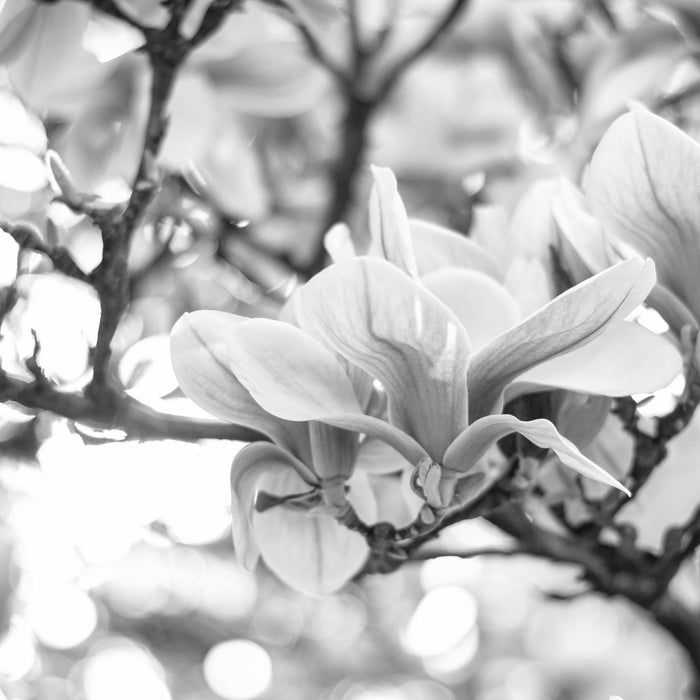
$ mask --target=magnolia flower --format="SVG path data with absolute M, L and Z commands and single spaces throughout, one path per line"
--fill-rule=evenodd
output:
M 642 108 L 637 108 L 615 121 L 605 134 L 593 156 L 585 188 L 585 199 L 591 213 L 601 222 L 611 239 L 609 243 L 623 255 L 629 254 L 625 247 L 654 259 L 658 272 L 657 302 L 673 326 L 689 323 L 697 327 L 700 316 L 700 288 L 697 283 L 700 272 L 700 234 L 697 223 L 700 219 L 700 206 L 697 195 L 700 184 L 700 145 L 671 123 Z
M 370 252 L 393 263 L 432 292 L 454 311 L 467 329 L 473 351 L 480 350 L 554 299 L 550 247 L 556 233 L 549 205 L 554 185 L 553 181 L 541 181 L 529 190 L 516 209 L 508 225 L 503 213 L 490 211 L 487 219 L 479 220 L 474 240 L 433 224 L 409 218 L 397 190 L 394 175 L 387 168 L 373 168 L 375 183 L 370 206 L 370 229 L 373 243 Z M 667 340 L 636 324 L 624 321 L 621 315 L 618 322 L 612 323 L 585 343 L 540 363 L 518 377 L 517 383 L 508 388 L 509 396 L 549 387 L 607 396 L 619 396 L 655 391 L 667 385 L 681 370 L 681 356 Z M 338 243 L 339 233 L 335 232 L 334 250 L 337 258 L 340 247 Z
M 218 311 L 198 311 L 182 317 L 172 331 L 171 348 L 173 366 L 182 390 L 201 407 L 221 419 L 257 430 L 273 442 L 255 442 L 242 449 L 234 458 L 231 474 L 234 546 L 243 566 L 252 571 L 261 555 L 268 566 L 283 580 L 297 589 L 315 593 L 327 593 L 337 589 L 361 568 L 369 552 L 363 537 L 339 524 L 336 520 L 348 514 L 350 507 L 346 495 L 346 483 L 350 480 L 352 505 L 367 522 L 376 520 L 376 505 L 366 479 L 361 473 L 353 477 L 360 447 L 359 434 L 321 423 L 289 421 L 265 410 L 244 386 L 247 380 L 244 374 L 234 375 L 235 358 L 240 352 L 236 338 L 253 338 L 260 354 L 264 354 L 268 338 L 276 338 L 275 329 L 283 327 L 292 353 L 295 345 L 315 341 L 290 324 L 264 319 L 249 319 Z M 366 408 L 371 386 L 360 373 L 337 365 L 338 377 L 358 404 Z M 372 458 L 373 444 L 364 442 L 364 462 Z

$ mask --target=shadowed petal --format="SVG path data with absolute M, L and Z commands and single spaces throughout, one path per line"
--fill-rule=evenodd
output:
M 253 526 L 257 542 L 266 565 L 283 581 L 298 590 L 319 595 L 332 593 L 352 578 L 362 568 L 369 552 L 365 539 L 357 533 L 349 530 L 328 515 L 314 514 L 282 507 L 274 507 L 262 512 L 253 511 Z M 350 484 L 350 499 L 361 518 L 366 522 L 373 522 L 376 517 L 376 503 L 364 475 L 358 474 Z M 262 477 L 260 488 L 270 493 L 282 495 L 302 491 L 307 488 L 303 481 L 291 470 L 287 470 L 281 480 L 275 475 Z
M 298 311 L 302 326 L 321 337 L 329 346 L 382 382 L 389 398 L 389 414 L 391 422 L 406 433 L 414 437 L 436 461 L 440 461 L 445 448 L 466 424 L 467 402 L 465 380 L 469 356 L 469 343 L 463 327 L 455 315 L 434 296 L 395 267 L 381 259 L 365 257 L 332 266 L 315 277 L 300 291 Z
M 423 285 L 452 310 L 462 323 L 467 332 L 474 353 L 486 344 L 518 323 L 521 319 L 517 302 L 507 289 L 493 278 L 481 272 L 459 268 L 451 267 L 436 271 L 423 278 Z
M 536 445 L 545 449 L 550 449 L 555 452 L 564 465 L 588 477 L 619 489 L 629 494 L 628 490 L 604 470 L 582 454 L 574 444 L 559 434 L 553 424 L 549 420 L 541 419 L 526 422 L 509 415 L 494 415 L 479 419 L 467 428 L 450 446 L 445 454 L 444 467 L 459 472 L 468 473 L 476 463 L 496 441 L 511 433 L 519 433 Z
M 171 355 L 173 367 L 180 386 L 186 395 L 205 410 L 221 419 L 260 431 L 304 460 L 310 458 L 310 450 L 307 426 L 282 420 L 270 414 L 259 405 L 231 371 L 229 363 L 230 340 L 236 328 L 248 319 L 223 312 L 213 311 L 198 311 L 183 315 L 171 332 Z
M 585 344 L 601 333 L 612 322 L 625 317 L 645 299 L 655 282 L 654 263 L 636 258 L 618 264 L 583 282 L 557 297 L 543 308 L 485 346 L 473 356 L 468 375 L 471 421 L 491 413 L 497 405 L 504 387 L 511 381 L 529 369 L 564 352 L 569 352 Z
M 700 198 L 696 195 L 700 190 L 700 145 L 672 124 L 642 108 L 636 108 L 615 121 L 605 134 L 593 156 L 585 190 L 590 209 L 611 231 L 643 254 L 652 257 L 657 265 L 659 280 L 680 298 L 691 310 L 696 318 L 700 318 L 700 288 L 698 284 L 698 271 L 700 267 Z
M 315 476 L 300 462 L 287 452 L 276 445 L 259 442 L 244 447 L 234 458 L 231 470 L 231 496 L 232 530 L 234 548 L 241 564 L 250 572 L 254 569 L 259 557 L 259 551 L 255 541 L 251 534 L 251 525 L 254 509 L 255 498 L 261 479 L 269 475 L 280 481 L 289 472 L 301 476 L 307 488 L 316 484 Z M 279 495 L 289 495 L 295 491 L 290 491 Z
M 457 267 L 477 270 L 486 274 L 497 280 L 501 280 L 503 276 L 499 264 L 490 252 L 471 239 L 459 233 L 438 225 L 417 219 L 410 219 L 409 222 L 418 273 L 423 276 L 446 267 Z

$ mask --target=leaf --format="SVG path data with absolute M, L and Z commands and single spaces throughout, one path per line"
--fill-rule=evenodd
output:
M 232 534 L 235 551 L 243 567 L 250 571 L 255 568 L 259 555 L 259 550 L 251 530 L 255 499 L 261 480 L 270 476 L 281 482 L 288 473 L 301 475 L 307 472 L 304 482 L 306 490 L 315 483 L 313 477 L 304 466 L 290 454 L 276 445 L 259 442 L 248 445 L 236 454 L 231 469 L 231 496 Z M 290 491 L 282 495 L 294 493 Z
M 407 213 L 397 189 L 396 179 L 391 169 L 370 166 L 374 182 L 370 198 L 369 226 L 372 239 L 371 252 L 376 255 L 395 265 L 403 272 L 414 278 L 419 277 L 412 242 Z
M 504 286 L 487 274 L 472 270 L 452 267 L 442 269 L 428 274 L 422 281 L 425 287 L 454 312 L 466 330 L 473 352 L 477 351 L 486 344 L 518 323 L 521 319 L 517 302 Z
M 555 427 L 550 421 L 543 419 L 528 421 L 522 421 L 510 415 L 494 415 L 481 418 L 470 425 L 450 446 L 445 454 L 444 467 L 467 474 L 477 462 L 496 441 L 511 433 L 519 433 L 539 447 L 553 450 L 565 466 L 575 470 L 585 476 L 617 488 L 629 494 L 628 490 L 604 470 L 582 454 L 574 444 L 559 434 Z
M 445 448 L 466 424 L 467 411 L 465 379 L 470 350 L 467 336 L 457 317 L 437 299 L 394 266 L 381 259 L 364 257 L 331 266 L 310 280 L 299 293 L 299 315 L 302 326 L 318 336 L 334 350 L 381 382 L 388 394 L 390 422 L 415 439 L 436 461 L 440 461 Z
M 532 368 L 518 377 L 522 381 L 587 393 L 614 397 L 642 393 L 652 393 L 665 387 L 683 371 L 683 362 L 680 354 L 674 345 L 666 339 L 635 323 L 619 322 L 611 325 L 590 342 L 572 351 L 553 358 Z
M 310 461 L 310 448 L 308 436 L 308 428 L 305 424 L 283 421 L 264 410 L 235 376 L 229 364 L 229 350 L 232 332 L 244 319 L 227 313 L 215 311 L 199 311 L 184 315 L 175 325 L 171 334 L 171 358 L 174 371 L 180 385 L 186 395 L 211 414 L 224 420 L 257 430 L 269 436 L 279 445 L 288 449 L 304 461 Z
M 457 267 L 477 270 L 486 274 L 497 280 L 501 280 L 503 276 L 497 261 L 489 251 L 470 238 L 444 227 L 417 219 L 409 219 L 409 221 L 418 272 L 422 277 L 445 267 Z
M 700 200 L 696 195 L 700 188 L 700 146 L 675 126 L 643 109 L 637 108 L 617 119 L 605 134 L 593 156 L 585 189 L 587 201 L 591 210 L 613 234 L 642 254 L 651 256 L 656 264 L 659 281 L 677 296 L 693 313 L 696 318 L 700 318 L 700 296 L 697 285 L 697 275 L 700 268 Z
M 471 421 L 491 413 L 499 401 L 502 391 L 508 383 L 529 369 L 564 352 L 569 352 L 589 342 L 598 335 L 613 321 L 624 318 L 646 298 L 655 281 L 653 261 L 636 258 L 618 264 L 579 284 L 559 296 L 516 326 L 489 343 L 475 354 L 469 368 L 468 381 Z
M 314 515 L 281 507 L 274 507 L 262 513 L 253 511 L 253 524 L 257 543 L 266 565 L 284 582 L 296 589 L 310 594 L 323 595 L 334 592 L 351 579 L 362 567 L 370 551 L 363 537 L 339 524 L 331 517 L 324 515 Z M 263 476 L 258 487 L 276 495 L 304 492 L 309 487 L 290 469 L 282 475 Z M 351 496 L 355 496 L 355 506 L 363 520 L 371 522 L 376 515 L 376 506 L 366 484 L 364 490 L 355 483 L 351 489 Z

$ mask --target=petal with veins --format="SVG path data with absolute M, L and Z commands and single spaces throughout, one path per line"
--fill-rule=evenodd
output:
M 688 306 L 696 318 L 700 318 L 700 288 L 697 283 L 700 266 L 700 200 L 697 195 L 700 190 L 700 145 L 671 123 L 642 108 L 636 108 L 615 121 L 605 134 L 593 156 L 586 185 L 586 197 L 591 210 L 609 230 L 639 251 L 655 260 L 660 280 Z
M 474 355 L 469 367 L 468 380 L 471 422 L 492 412 L 500 401 L 501 393 L 507 384 L 529 369 L 564 352 L 569 352 L 589 342 L 601 333 L 613 321 L 623 319 L 645 299 L 655 282 L 653 261 L 635 258 L 620 263 L 573 287 L 508 331 L 489 343 Z
M 317 335 L 333 349 L 381 381 L 389 398 L 389 415 L 391 423 L 415 439 L 435 461 L 440 461 L 447 445 L 466 425 L 467 400 L 465 380 L 470 351 L 468 338 L 458 318 L 434 296 L 394 266 L 381 259 L 365 257 L 332 266 L 315 277 L 301 290 L 298 310 L 302 326 Z
M 585 476 L 609 485 L 628 493 L 627 489 L 600 467 L 582 454 L 574 444 L 559 434 L 555 427 L 550 421 L 543 419 L 528 421 L 522 421 L 511 415 L 494 415 L 481 418 L 469 426 L 450 446 L 445 455 L 444 465 L 449 469 L 467 474 L 477 462 L 496 441 L 511 433 L 519 433 L 539 447 L 554 451 L 563 464 Z
M 184 393 L 205 410 L 223 420 L 260 431 L 305 461 L 310 458 L 310 450 L 307 425 L 282 420 L 270 414 L 259 405 L 230 369 L 230 341 L 235 330 L 245 319 L 228 313 L 215 311 L 198 311 L 185 315 L 177 322 L 171 333 L 171 355 L 174 372 Z

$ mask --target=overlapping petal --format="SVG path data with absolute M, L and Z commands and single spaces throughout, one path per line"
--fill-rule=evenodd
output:
M 398 192 L 396 179 L 391 169 L 371 166 L 374 183 L 370 199 L 370 230 L 372 237 L 372 253 L 387 260 L 412 277 L 417 278 L 418 274 L 407 214 L 402 200 Z
M 490 252 L 470 238 L 438 225 L 417 219 L 411 218 L 409 222 L 414 251 L 419 275 L 423 276 L 440 269 L 450 267 L 460 267 L 477 270 L 486 274 L 497 280 L 501 280 L 503 276 L 499 264 Z
M 519 433 L 539 447 L 552 450 L 566 466 L 588 477 L 629 493 L 626 488 L 599 466 L 583 455 L 574 444 L 559 434 L 556 428 L 550 421 L 543 419 L 528 421 L 522 421 L 514 416 L 502 414 L 483 417 L 473 423 L 454 441 L 445 454 L 444 466 L 451 470 L 467 474 L 493 443 L 511 433 Z
M 361 569 L 367 557 L 369 549 L 364 537 L 340 524 L 333 517 L 282 507 L 275 507 L 262 512 L 254 511 L 252 517 L 257 545 L 266 564 L 280 579 L 296 589 L 312 594 L 323 595 L 331 593 L 341 587 Z M 283 495 L 302 492 L 309 489 L 293 470 L 286 470 L 283 475 L 272 474 L 264 476 L 259 482 L 259 488 L 273 495 Z M 357 512 L 365 522 L 374 522 L 376 518 L 376 504 L 366 480 L 360 475 L 350 485 L 350 497 Z
M 465 427 L 467 419 L 467 395 L 465 381 L 470 352 L 468 337 L 458 318 L 434 296 L 394 266 L 381 259 L 365 257 L 334 265 L 313 278 L 299 293 L 298 313 L 302 326 L 318 336 L 334 350 L 362 368 L 382 383 L 389 398 L 390 422 L 418 441 L 433 459 L 440 461 L 448 444 Z
M 592 213 L 614 234 L 656 262 L 660 281 L 679 297 L 690 309 L 696 318 L 700 318 L 700 295 L 697 282 L 700 263 L 700 202 L 697 193 L 700 189 L 700 145 L 671 123 L 641 108 L 636 108 L 615 121 L 605 134 L 593 156 L 586 185 L 586 197 Z
M 424 277 L 422 281 L 425 287 L 454 312 L 467 331 L 473 352 L 477 351 L 486 344 L 518 323 L 521 317 L 517 302 L 503 285 L 487 274 L 466 268 L 448 267 L 433 272 Z
M 636 393 L 652 393 L 666 386 L 682 372 L 682 359 L 675 346 L 666 339 L 637 324 L 623 321 L 610 326 L 595 339 L 571 352 L 560 355 L 534 367 L 520 376 L 520 380 L 569 390 L 607 396 L 626 396 Z
M 176 324 L 171 333 L 171 355 L 173 367 L 180 386 L 186 395 L 211 414 L 221 419 L 260 431 L 282 446 L 290 450 L 304 461 L 311 457 L 307 426 L 282 420 L 271 415 L 260 406 L 232 372 L 230 366 L 230 341 L 235 330 L 245 319 L 228 313 L 215 311 L 198 311 L 183 316 Z
M 259 557 L 259 551 L 254 538 L 250 534 L 256 493 L 262 479 L 270 475 L 278 479 L 282 478 L 289 472 L 299 474 L 308 487 L 315 484 L 315 478 L 305 466 L 281 447 L 269 443 L 257 442 L 244 447 L 234 459 L 231 471 L 231 497 L 232 531 L 234 547 L 240 562 L 249 572 L 254 569 Z
M 471 421 L 490 414 L 499 402 L 501 393 L 507 384 L 531 368 L 562 353 L 569 352 L 592 340 L 614 321 L 623 319 L 645 299 L 655 282 L 654 266 L 652 262 L 635 258 L 618 264 L 579 284 L 559 296 L 516 326 L 489 343 L 474 355 L 469 366 L 468 381 Z

